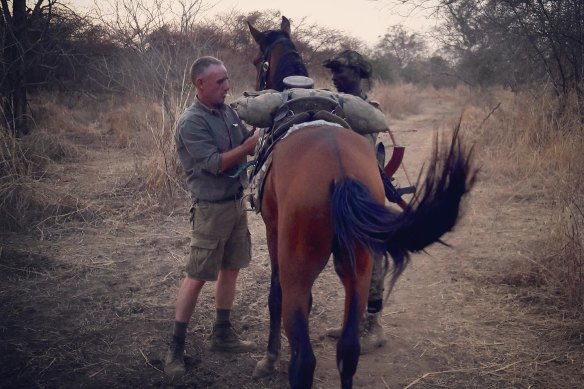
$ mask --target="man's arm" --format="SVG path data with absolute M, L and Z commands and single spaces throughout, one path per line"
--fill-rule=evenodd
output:
M 248 155 L 253 155 L 255 148 L 257 142 L 259 137 L 259 131 L 256 131 L 253 135 L 245 139 L 242 144 L 230 150 L 220 154 L 219 171 L 222 172 L 226 171 L 237 165 L 240 160 L 244 157 Z

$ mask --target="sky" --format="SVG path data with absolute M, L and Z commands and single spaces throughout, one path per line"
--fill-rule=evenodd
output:
M 272 9 L 279 10 L 282 14 L 290 19 L 293 27 L 294 19 L 300 20 L 306 16 L 306 22 L 336 29 L 365 42 L 368 46 L 373 47 L 390 26 L 401 24 L 409 31 L 423 33 L 428 31 L 435 25 L 435 21 L 421 10 L 410 12 L 405 8 L 398 8 L 388 0 L 260 0 L 205 0 L 205 4 L 216 4 L 213 8 L 205 14 L 211 17 L 215 14 L 222 13 L 232 10 L 238 10 L 246 13 L 251 11 Z M 84 8 L 92 5 L 94 0 L 68 0 L 72 5 Z
M 420 12 L 409 15 L 406 9 L 396 9 L 390 1 L 382 0 L 375 1 L 365 0 L 249 0 L 245 1 L 237 0 L 221 0 L 213 11 L 233 8 L 243 11 L 249 11 L 267 9 L 277 9 L 285 16 L 292 19 L 292 26 L 295 18 L 299 20 L 306 16 L 308 22 L 314 22 L 320 25 L 337 29 L 342 31 L 348 35 L 361 39 L 367 44 L 371 45 L 375 44 L 391 25 L 402 24 L 409 30 L 420 32 L 427 30 L 433 26 L 433 21 Z

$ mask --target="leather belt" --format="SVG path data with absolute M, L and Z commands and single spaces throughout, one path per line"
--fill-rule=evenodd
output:
M 222 203 L 239 200 L 243 197 L 243 192 L 241 189 L 237 194 L 229 196 L 223 199 L 217 200 L 207 200 L 208 202 L 213 203 Z

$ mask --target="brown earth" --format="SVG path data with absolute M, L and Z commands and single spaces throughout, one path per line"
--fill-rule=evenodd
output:
M 250 376 L 266 345 L 268 326 L 267 295 L 270 271 L 262 220 L 257 215 L 249 214 L 254 247 L 252 266 L 241 274 L 232 318 L 243 337 L 258 342 L 259 352 L 235 356 L 209 352 L 207 339 L 214 316 L 212 285 L 206 287 L 194 315 L 187 338 L 188 372 L 182 380 L 172 382 L 163 375 L 161 357 L 171 330 L 174 300 L 188 243 L 187 198 L 181 199 L 173 212 L 165 212 L 136 196 L 131 188 L 136 179 L 135 155 L 111 145 L 106 133 L 97 129 L 76 141 L 87 153 L 80 161 L 55 166 L 47 178 L 93 210 L 94 216 L 51 226 L 27 235 L 3 234 L 0 256 L 0 387 L 97 387 L 286 388 L 288 351 L 285 343 L 279 369 L 273 377 L 254 381 Z M 488 174 L 489 167 L 485 165 L 478 184 L 466 202 L 464 216 L 455 231 L 444 238 L 453 247 L 434 246 L 425 254 L 414 255 L 382 313 L 388 345 L 361 358 L 354 387 L 381 388 L 574 388 L 584 386 L 584 326 L 556 308 L 529 266 L 550 228 L 546 205 L 532 195 L 518 193 L 512 184 Z M 338 325 L 341 317 L 342 287 L 329 265 L 316 283 L 311 318 L 311 336 L 318 362 L 315 377 L 315 388 L 339 387 L 334 342 L 324 337 L 325 328 Z M 427 101 L 422 113 L 391 123 L 397 139 L 407 147 L 405 165 L 414 180 L 431 149 L 433 133 L 451 128 L 461 110 L 447 101 Z M 407 184 L 402 171 L 396 175 L 400 184 Z M 387 135 L 380 138 L 389 145 Z

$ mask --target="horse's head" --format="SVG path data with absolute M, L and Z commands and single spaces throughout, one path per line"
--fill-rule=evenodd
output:
M 290 37 L 290 22 L 286 17 L 282 16 L 282 22 L 279 30 L 269 30 L 262 32 L 258 30 L 248 21 L 247 23 L 251 34 L 256 42 L 259 46 L 259 51 L 258 55 L 253 62 L 257 72 L 256 83 L 256 90 L 275 89 L 281 91 L 284 89 L 283 79 L 288 76 L 297 75 L 308 76 L 307 70 Z

